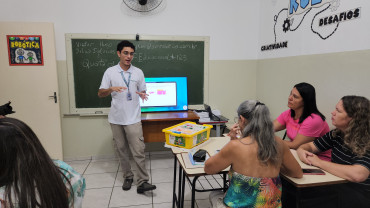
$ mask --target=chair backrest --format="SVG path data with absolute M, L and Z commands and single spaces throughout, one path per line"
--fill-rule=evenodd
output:
M 284 140 L 287 134 L 287 132 L 286 130 L 282 139 L 283 140 Z
M 208 112 L 210 120 L 211 119 L 213 119 L 213 116 L 212 111 L 210 106 L 206 104 L 204 104 L 205 111 Z

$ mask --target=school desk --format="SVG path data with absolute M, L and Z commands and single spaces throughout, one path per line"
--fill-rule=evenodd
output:
M 324 171 L 326 175 L 305 175 L 301 178 L 294 178 L 281 174 L 283 185 L 283 207 L 289 207 L 288 205 L 289 201 L 293 200 L 296 202 L 291 206 L 299 208 L 303 206 L 308 203 L 313 203 L 317 202 L 320 205 L 320 201 L 325 202 L 331 200 L 334 207 L 339 207 L 339 195 L 335 191 L 335 187 L 340 184 L 348 182 L 348 181 L 342 178 L 336 176 Z M 300 160 L 297 154 L 296 150 L 290 149 L 293 155 L 303 169 L 305 168 L 312 169 L 319 169 L 319 168 L 307 165 Z M 284 200 L 284 196 L 292 196 L 295 198 L 285 198 Z
M 182 208 L 184 203 L 185 179 L 187 179 L 191 187 L 191 207 L 194 207 L 195 199 L 195 192 L 200 192 L 216 190 L 225 190 L 228 188 L 226 175 L 230 168 L 228 168 L 220 172 L 223 180 L 223 185 L 218 187 L 213 187 L 210 189 L 202 190 L 196 189 L 196 184 L 199 178 L 207 175 L 204 171 L 203 167 L 196 168 L 186 165 L 183 152 L 188 152 L 189 150 L 175 147 L 171 149 L 175 156 L 174 163 L 173 199 L 173 208 L 176 204 L 177 208 Z M 290 192 L 294 197 L 287 200 L 294 200 L 296 204 L 292 207 L 302 207 L 305 203 L 306 198 L 301 194 L 304 194 L 306 189 L 316 188 L 316 190 L 330 190 L 335 189 L 335 185 L 346 183 L 348 181 L 324 171 L 326 175 L 303 175 L 301 179 L 294 178 L 281 174 L 281 176 L 283 183 L 283 192 Z M 205 149 L 211 156 L 215 154 L 217 150 L 221 149 L 224 145 L 230 141 L 230 137 L 211 137 L 207 142 L 196 147 L 198 149 Z M 331 193 L 323 193 L 325 194 L 318 197 L 320 198 L 310 199 L 308 200 L 318 200 L 333 199 L 333 203 L 338 204 L 339 199 L 335 192 Z M 291 152 L 302 168 L 316 168 L 305 164 L 298 158 L 296 150 L 291 150 Z M 178 191 L 176 192 L 177 163 L 179 163 L 178 183 Z M 284 199 L 283 201 L 283 207 L 284 205 Z
M 216 181 L 216 176 L 221 175 L 224 184 L 217 184 L 217 187 L 213 184 L 209 183 L 208 179 L 203 181 L 207 181 L 208 184 L 203 184 L 199 179 L 208 175 L 204 171 L 204 166 L 198 167 L 194 167 L 186 163 L 186 157 L 189 150 L 175 147 L 171 148 L 174 155 L 174 169 L 173 192 L 173 207 L 177 206 L 179 208 L 183 208 L 184 204 L 185 179 L 188 180 L 191 187 L 191 207 L 194 208 L 195 204 L 195 192 L 206 192 L 216 190 L 222 190 L 226 191 L 227 187 L 226 175 L 229 171 L 229 167 L 217 174 L 212 175 Z M 204 149 L 212 156 L 221 148 L 230 141 L 230 137 L 211 137 L 209 140 L 202 144 L 198 145 L 195 149 Z M 178 191 L 176 194 L 177 163 L 181 164 L 179 167 L 178 180 Z M 208 187 L 210 188 L 203 188 Z

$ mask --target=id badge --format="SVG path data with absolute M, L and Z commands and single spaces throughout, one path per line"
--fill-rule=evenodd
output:
M 127 95 L 127 100 L 130 101 L 132 100 L 132 96 L 130 92 L 128 92 Z

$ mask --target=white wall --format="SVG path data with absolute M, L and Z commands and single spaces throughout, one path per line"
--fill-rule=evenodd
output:
M 236 115 L 236 111 L 240 103 L 248 99 L 256 99 L 256 93 L 257 81 L 256 77 L 257 73 L 257 60 L 252 60 L 226 61 L 210 61 L 210 67 L 209 78 L 210 82 L 209 93 L 209 105 L 214 109 L 219 109 L 224 116 L 230 119 L 233 123 L 233 119 Z
M 309 11 L 304 12 L 300 14 L 296 14 L 289 17 L 288 12 L 290 0 L 263 0 L 261 3 L 260 17 L 259 46 L 257 50 L 259 59 L 316 54 L 350 51 L 370 49 L 370 1 L 366 0 L 338 0 L 334 5 L 332 0 L 322 0 L 319 8 L 313 8 Z M 340 21 L 339 24 L 329 24 L 319 27 L 320 18 L 328 17 L 355 9 L 360 8 L 359 17 L 344 21 Z M 274 27 L 275 23 L 274 19 L 275 15 L 277 20 L 275 28 L 276 36 L 276 43 L 288 41 L 288 48 L 265 51 L 261 51 L 261 46 L 275 43 Z M 291 23 L 290 30 L 284 32 L 283 27 L 284 21 L 288 19 Z M 306 8 L 310 8 L 311 2 L 310 3 Z M 294 2 L 300 3 L 301 1 L 297 0 Z
M 316 88 L 318 109 L 327 117 L 328 124 L 332 127 L 330 117 L 335 105 L 342 96 L 355 94 L 370 98 L 369 86 L 370 68 L 369 52 L 370 46 L 370 2 L 365 0 L 341 0 L 337 1 L 323 0 L 319 7 L 304 11 L 300 14 L 289 16 L 288 12 L 290 0 L 261 0 L 259 41 L 257 73 L 257 98 L 268 104 L 274 120 L 282 111 L 287 110 L 287 101 L 289 93 L 293 86 L 300 82 L 309 82 Z M 342 21 L 338 23 L 320 27 L 320 19 L 338 14 L 352 10 L 360 7 L 360 16 L 347 21 Z M 288 47 L 272 50 L 261 51 L 261 46 L 277 43 L 288 41 Z M 287 19 L 291 25 L 289 30 L 283 32 L 283 24 Z M 296 0 L 298 4 L 302 1 Z M 275 25 L 274 17 L 277 21 Z
M 132 34 L 161 35 L 202 36 L 209 36 L 211 40 L 210 55 L 210 59 L 232 60 L 245 59 L 255 59 L 257 56 L 256 50 L 250 50 L 257 47 L 258 32 L 258 22 L 255 17 L 259 14 L 259 1 L 247 0 L 242 1 L 238 0 L 223 1 L 219 0 L 167 0 L 167 6 L 164 11 L 156 15 L 151 16 L 139 17 L 128 16 L 122 12 L 121 7 L 122 0 L 110 0 L 106 1 L 92 0 L 54 0 L 50 1 L 38 0 L 32 1 L 32 8 L 30 2 L 25 0 L 17 1 L 5 1 L 1 3 L 0 12 L 0 21 L 45 22 L 53 22 L 55 26 L 57 56 L 57 60 L 66 60 L 65 45 L 65 33 L 90 33 L 113 34 Z
M 288 96 L 294 85 L 300 82 L 307 82 L 313 85 L 316 90 L 316 96 L 318 109 L 326 116 L 329 126 L 333 127 L 331 123 L 331 114 L 340 98 L 346 95 L 358 95 L 370 98 L 370 84 L 369 80 L 370 76 L 370 50 L 334 53 L 281 58 L 259 60 L 257 68 L 257 98 L 269 105 L 273 120 L 282 112 L 287 109 Z

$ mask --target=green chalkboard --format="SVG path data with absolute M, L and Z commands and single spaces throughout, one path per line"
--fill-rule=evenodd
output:
M 197 104 L 202 104 L 204 99 L 205 57 L 205 40 L 200 40 L 130 40 L 136 47 L 135 55 L 132 64 L 137 67 L 143 70 L 145 77 L 188 77 L 188 101 L 190 105 Z M 97 94 L 103 74 L 108 67 L 118 64 L 119 60 L 116 51 L 117 44 L 123 39 L 101 38 L 75 38 L 72 36 L 68 39 L 70 46 L 67 58 L 71 59 L 70 61 L 72 69 L 69 77 L 73 83 L 70 89 L 72 91 L 75 109 L 91 108 L 95 110 L 101 108 L 110 108 L 111 97 L 99 98 Z

